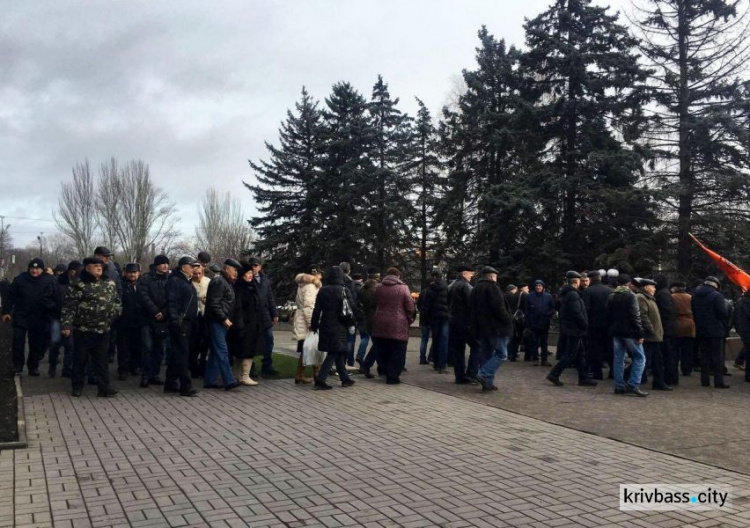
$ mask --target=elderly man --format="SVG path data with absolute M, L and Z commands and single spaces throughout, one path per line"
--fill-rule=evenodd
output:
M 458 268 L 458 276 L 448 288 L 449 322 L 448 342 L 449 356 L 454 368 L 455 384 L 469 384 L 476 383 L 475 379 L 477 375 L 479 366 L 479 349 L 475 340 L 471 338 L 469 331 L 471 308 L 470 299 L 473 288 L 471 284 L 475 271 L 471 266 L 463 265 Z M 469 348 L 468 370 L 467 368 L 465 352 L 467 344 Z
M 608 324 L 613 340 L 613 363 L 612 367 L 615 387 L 614 394 L 627 394 L 638 397 L 647 397 L 648 393 L 641 391 L 639 387 L 645 367 L 645 353 L 643 348 L 644 336 L 644 331 L 637 298 L 630 288 L 631 280 L 627 274 L 620 274 L 616 279 L 618 285 L 614 292 L 609 296 L 606 307 Z M 626 351 L 631 355 L 632 363 L 629 381 L 624 382 L 624 364 Z
M 80 397 L 83 389 L 86 363 L 91 358 L 98 385 L 98 397 L 111 397 L 118 393 L 110 386 L 108 366 L 108 351 L 110 339 L 110 331 L 113 321 L 120 315 L 121 303 L 114 283 L 102 273 L 104 264 L 98 257 L 90 257 L 83 260 L 84 269 L 81 274 L 80 279 L 71 285 L 62 310 L 62 334 L 67 337 L 73 332 L 75 348 L 72 384 L 72 396 Z
M 704 283 L 694 291 L 691 302 L 695 322 L 697 345 L 701 362 L 701 385 L 705 387 L 710 386 L 710 373 L 713 369 L 714 387 L 720 389 L 730 388 L 723 380 L 725 363 L 722 341 L 725 337 L 728 320 L 728 313 L 725 299 L 719 291 L 719 281 L 716 277 L 710 276 L 705 279 Z
M 141 301 L 145 316 L 149 323 L 142 331 L 143 351 L 142 358 L 141 387 L 145 388 L 151 385 L 163 385 L 163 381 L 159 376 L 161 365 L 168 352 L 169 343 L 168 324 L 166 309 L 166 285 L 169 275 L 169 259 L 164 255 L 157 255 L 154 260 L 152 270 L 141 279 Z
M 54 278 L 44 272 L 45 266 L 43 261 L 39 258 L 35 258 L 30 261 L 26 272 L 20 274 L 13 281 L 9 289 L 8 302 L 2 306 L 2 321 L 7 322 L 12 321 L 13 331 L 13 340 L 12 349 L 14 368 L 15 373 L 20 374 L 26 364 L 29 376 L 39 376 L 39 364 L 44 354 L 47 341 L 47 324 L 49 317 L 55 312 L 55 289 Z M 26 358 L 25 347 L 28 336 L 29 354 Z
M 227 332 L 233 325 L 234 304 L 235 300 L 233 285 L 237 278 L 242 266 L 237 260 L 229 258 L 225 261 L 221 272 L 212 279 L 208 288 L 206 303 L 206 316 L 209 323 L 210 341 L 210 353 L 206 367 L 204 379 L 204 389 L 220 388 L 217 378 L 221 375 L 223 386 L 226 391 L 232 390 L 240 385 L 234 377 L 229 361 L 229 357 L 227 341 Z
M 651 368 L 652 376 L 652 390 L 670 391 L 674 389 L 665 383 L 665 369 L 662 345 L 664 334 L 660 312 L 654 297 L 656 290 L 656 282 L 651 279 L 637 279 L 638 292 L 636 295 L 638 302 L 642 325 L 644 330 L 646 361 Z M 642 383 L 646 382 L 645 374 Z
M 257 294 L 261 304 L 261 309 L 262 325 L 264 330 L 265 346 L 261 370 L 261 374 L 267 377 L 277 375 L 278 371 L 273 366 L 273 356 L 274 340 L 273 329 L 279 320 L 275 299 L 273 295 L 271 281 L 262 270 L 262 262 L 257 258 L 253 257 L 248 260 L 252 268 Z

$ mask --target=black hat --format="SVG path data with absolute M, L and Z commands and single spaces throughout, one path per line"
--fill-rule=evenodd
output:
M 90 257 L 84 258 L 83 262 L 83 266 L 86 267 L 86 266 L 94 264 L 103 265 L 104 263 L 101 259 L 95 256 L 94 257 Z
M 206 264 L 210 262 L 211 262 L 211 255 L 204 251 L 200 251 L 202 252 L 199 252 L 197 257 L 200 262 Z
M 580 273 L 571 270 L 571 271 L 566 272 L 565 278 L 569 280 L 572 279 L 581 279 L 582 277 Z
M 536 279 L 533 284 L 535 287 L 537 284 L 541 284 L 543 287 L 547 287 L 546 286 L 545 282 L 541 279 Z
M 591 279 L 597 279 L 601 278 L 601 274 L 599 270 L 592 270 L 588 272 L 588 277 Z
M 247 261 L 242 261 L 240 262 L 241 266 L 240 274 L 243 275 L 253 270 L 253 265 L 249 260 Z
M 215 273 L 219 273 L 221 272 L 221 268 L 218 264 L 214 263 L 215 264 L 211 264 L 208 269 L 212 272 Z
M 458 266 L 457 271 L 458 273 L 469 272 L 473 272 L 475 271 L 473 266 L 463 264 Z
M 242 264 L 240 264 L 237 260 L 230 258 L 229 258 L 225 260 L 224 265 L 225 266 L 229 266 L 234 268 L 238 270 L 239 272 L 242 268 Z
M 200 266 L 200 264 L 197 260 L 190 256 L 182 256 L 178 262 L 178 267 L 181 267 L 185 265 L 190 265 L 195 267 Z
M 250 257 L 247 262 L 252 266 L 256 266 L 261 265 L 261 262 L 259 258 L 255 257 Z
M 499 275 L 499 272 L 494 268 L 490 266 L 486 266 L 482 268 L 481 273 L 482 275 L 486 275 L 493 274 Z
M 322 273 L 322 267 L 316 264 L 311 264 L 307 269 L 307 271 L 311 274 L 318 274 Z
M 44 271 L 45 265 L 44 261 L 40 258 L 36 257 L 36 258 L 31 259 L 30 263 L 29 261 L 28 269 L 36 268 L 40 268 Z
M 517 286 L 513 284 L 508 284 L 506 287 L 506 292 L 510 293 L 511 292 L 516 289 L 517 289 Z
M 67 271 L 75 271 L 77 272 L 83 266 L 81 262 L 76 260 L 73 260 L 68 264 Z
M 686 288 L 687 286 L 686 282 L 685 281 L 677 280 L 671 283 L 670 287 L 681 288 Z
M 617 276 L 617 284 L 620 285 L 626 285 L 630 283 L 631 279 L 629 275 L 625 274 L 621 274 Z
M 719 288 L 720 284 L 719 279 L 713 276 L 709 276 L 704 280 L 704 284 L 711 286 L 712 286 L 717 289 Z
M 139 272 L 141 271 L 141 267 L 139 263 L 127 263 L 124 268 L 124 272 Z
M 439 270 L 435 269 L 433 269 L 430 274 L 430 277 L 436 280 L 438 280 L 442 279 L 442 274 Z
M 156 266 L 164 264 L 168 264 L 170 263 L 169 259 L 166 255 L 160 254 L 155 257 L 153 264 Z
M 54 271 L 56 273 L 63 273 L 67 271 L 67 266 L 63 263 L 59 263 L 55 266 Z
M 94 255 L 98 255 L 106 257 L 111 257 L 112 255 L 111 251 L 107 248 L 103 246 L 100 246 L 95 249 L 94 254 Z

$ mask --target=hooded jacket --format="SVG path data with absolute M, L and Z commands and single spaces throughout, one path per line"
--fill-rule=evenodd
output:
M 309 332 L 312 321 L 312 316 L 318 292 L 322 286 L 321 281 L 314 275 L 302 273 L 295 276 L 295 282 L 297 285 L 297 291 L 295 301 L 297 307 L 294 313 L 293 330 L 293 335 L 296 340 L 304 340 Z
M 373 322 L 373 337 L 389 339 L 400 341 L 408 341 L 409 335 L 409 328 L 416 315 L 416 308 L 408 286 L 397 277 L 393 275 L 387 275 L 382 281 L 375 293 L 375 298 L 377 306 Z
M 644 337 L 644 331 L 637 299 L 634 293 L 626 286 L 620 286 L 609 297 L 606 308 L 608 323 L 611 335 L 616 338 L 640 339 Z
M 448 295 L 448 285 L 444 279 L 440 279 L 432 282 L 428 285 L 427 290 L 421 297 L 423 297 L 420 317 L 423 318 L 422 325 L 441 324 L 447 322 L 449 318 Z
M 659 310 L 655 298 L 643 291 L 639 291 L 636 296 L 638 302 L 641 321 L 644 331 L 644 338 L 646 342 L 650 342 L 659 343 L 663 341 L 664 333 Z
M 674 337 L 677 333 L 677 310 L 671 293 L 669 289 L 669 282 L 665 275 L 659 274 L 654 276 L 654 280 L 657 284 L 657 290 L 654 296 L 654 299 L 658 308 L 663 329 L 664 337 Z
M 470 302 L 471 306 L 471 316 L 470 329 L 471 335 L 477 338 L 488 337 L 506 337 L 512 335 L 513 329 L 512 316 L 507 302 L 497 283 L 485 278 L 480 278 L 471 292 Z
M 568 284 L 565 284 L 560 291 L 560 317 L 561 333 L 565 335 L 576 337 L 582 337 L 587 335 L 589 322 L 586 308 L 583 299 L 579 290 Z
M 728 321 L 728 313 L 726 303 L 724 297 L 716 289 L 709 285 L 703 284 L 694 291 L 691 302 L 692 309 L 696 327 L 696 338 L 725 338 Z
M 66 330 L 76 329 L 82 331 L 102 334 L 109 331 L 114 320 L 120 315 L 121 307 L 121 302 L 116 290 L 114 282 L 104 276 L 98 279 L 83 269 L 79 279 L 71 285 L 62 310 L 61 321 L 62 328 Z
M 56 309 L 55 298 L 56 294 L 54 280 L 50 275 L 43 273 L 38 277 L 32 277 L 30 273 L 24 271 L 14 279 L 10 287 L 7 305 L 3 305 L 2 314 L 12 314 L 12 324 L 17 327 L 29 329 L 43 329 L 49 317 L 55 315 Z
M 555 310 L 555 303 L 552 295 L 545 291 L 538 293 L 534 290 L 529 293 L 526 298 L 525 309 L 525 323 L 528 328 L 535 331 L 545 331 L 549 330 Z
M 346 353 L 348 341 L 348 327 L 341 319 L 343 300 L 345 296 L 351 308 L 355 303 L 350 289 L 344 286 L 344 272 L 339 266 L 333 266 L 330 271 L 325 284 L 318 293 L 312 316 L 311 331 L 319 333 L 318 350 L 330 353 Z

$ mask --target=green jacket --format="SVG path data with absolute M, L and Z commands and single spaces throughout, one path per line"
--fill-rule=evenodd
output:
M 641 315 L 641 319 L 645 334 L 645 342 L 663 342 L 663 329 L 659 310 L 654 298 L 640 290 L 636 295 Z
M 68 330 L 74 328 L 85 332 L 104 333 L 110 330 L 111 324 L 121 314 L 121 302 L 116 290 L 114 282 L 105 278 L 97 280 L 90 274 L 84 270 L 81 274 L 80 279 L 71 285 L 62 310 L 61 323 L 63 329 Z

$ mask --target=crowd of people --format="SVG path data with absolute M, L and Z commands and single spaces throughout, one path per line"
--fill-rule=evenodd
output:
M 592 387 L 604 378 L 605 364 L 617 394 L 648 396 L 641 388 L 651 376 L 651 390 L 671 391 L 698 367 L 702 385 L 726 388 L 725 343 L 733 325 L 746 346 L 750 344 L 750 293 L 745 293 L 736 304 L 724 298 L 717 278 L 709 276 L 688 293 L 686 284 L 658 274 L 650 278 L 632 278 L 615 270 L 568 271 L 556 296 L 548 292 L 546 282 L 500 288 L 497 269 L 460 266 L 450 284 L 437 269 L 417 301 L 396 267 L 390 267 L 382 278 L 379 269 L 367 269 L 367 275 L 353 274 L 349 263 L 344 262 L 323 272 L 322 266 L 312 265 L 296 276 L 296 310 L 291 322 L 299 356 L 294 383 L 330 391 L 329 376 L 335 372 L 344 388 L 354 385 L 349 372 L 357 368 L 367 378 L 383 376 L 387 384 L 398 384 L 405 367 L 410 328 L 418 316 L 421 329 L 420 364 L 430 364 L 441 375 L 452 366 L 456 384 L 478 384 L 484 392 L 497 390 L 496 377 L 503 362 L 522 360 L 551 369 L 545 379 L 562 387 L 561 374 L 567 367 L 577 368 L 579 386 Z M 100 398 L 117 394 L 110 382 L 109 363 L 116 360 L 118 380 L 139 375 L 141 387 L 162 386 L 164 391 L 191 397 L 198 395 L 192 381 L 202 378 L 203 388 L 228 390 L 258 384 L 254 358 L 262 355 L 261 375 L 274 376 L 273 329 L 279 320 L 271 283 L 257 257 L 242 261 L 229 258 L 217 266 L 206 252 L 180 258 L 173 269 L 167 256 L 158 255 L 143 275 L 139 263 L 128 263 L 121 270 L 106 247 L 98 247 L 93 256 L 49 269 L 40 258 L 31 259 L 27 272 L 2 285 L 2 319 L 13 326 L 13 359 L 15 372 L 39 377 L 40 362 L 49 349 L 49 377 L 54 377 L 62 361 L 62 376 L 71 378 L 72 396 L 80 397 L 86 382 L 97 385 Z M 306 378 L 302 351 L 312 333 L 324 358 L 313 366 L 313 379 Z M 554 320 L 560 323 L 556 365 L 551 365 L 548 339 Z M 744 350 L 734 365 L 745 368 L 745 380 L 750 382 L 750 361 L 744 361 Z M 361 341 L 355 353 L 357 332 Z

